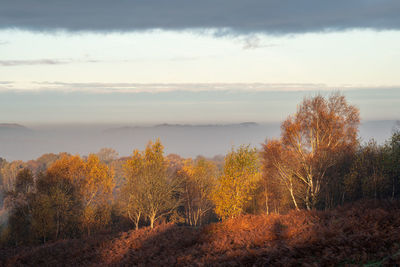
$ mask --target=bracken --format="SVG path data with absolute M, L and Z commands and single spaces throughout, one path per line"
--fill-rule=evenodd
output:
M 99 235 L 84 239 L 62 240 L 40 246 L 11 249 L 0 249 L 0 265 L 11 266 L 105 266 L 124 266 L 128 265 L 139 266 L 260 266 L 264 265 L 283 266 L 300 266 L 362 265 L 364 264 L 390 266 L 400 262 L 400 203 L 388 201 L 363 201 L 339 207 L 330 211 L 293 211 L 285 215 L 247 215 L 198 228 L 168 224 L 161 224 L 153 229 L 147 228 L 111 235 Z

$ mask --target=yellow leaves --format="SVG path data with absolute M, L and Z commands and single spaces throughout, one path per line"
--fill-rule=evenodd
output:
M 203 217 L 213 208 L 213 204 L 210 198 L 216 182 L 216 178 L 217 168 L 214 163 L 205 159 L 200 157 L 194 161 L 190 159 L 185 160 L 184 164 L 178 172 L 178 174 L 182 180 L 184 189 L 182 194 L 183 202 L 185 209 L 185 218 L 187 223 L 194 226 L 201 225 Z
M 173 181 L 169 180 L 167 171 L 168 163 L 167 159 L 163 156 L 163 147 L 158 139 L 155 143 L 149 142 L 145 150 L 142 152 L 135 150 L 131 158 L 124 164 L 124 168 L 126 179 L 126 183 L 123 189 L 124 197 L 126 201 L 125 205 L 128 213 L 139 215 L 142 214 L 149 219 L 152 225 L 161 216 L 170 212 L 176 205 L 174 197 L 174 191 L 178 185 Z
M 76 156 L 72 156 L 64 155 L 63 157 L 56 161 L 48 168 L 47 173 L 55 177 L 58 177 L 59 179 L 63 179 L 71 181 L 73 183 L 79 183 L 80 180 L 84 177 L 84 173 L 85 169 L 84 166 L 83 161 L 78 155 Z
M 191 160 L 192 159 L 185 160 L 184 164 L 179 172 L 180 175 L 186 176 L 188 180 L 189 179 L 194 181 L 201 180 L 208 176 L 214 176 L 216 173 L 217 169 L 214 163 L 205 159 L 201 158 L 195 161 Z
M 114 186 L 113 179 L 113 173 L 105 164 L 100 162 L 99 158 L 95 154 L 90 154 L 85 164 L 85 172 L 86 174 L 83 183 L 84 190 L 86 190 L 91 195 L 96 191 L 102 192 L 104 194 L 110 194 Z
M 52 164 L 48 169 L 47 173 L 56 177 L 67 180 L 74 184 L 82 196 L 86 199 L 90 196 L 95 195 L 99 192 L 107 193 L 111 193 L 114 186 L 113 179 L 113 174 L 105 164 L 101 162 L 95 154 L 90 154 L 87 160 L 85 161 L 78 156 L 64 156 Z
M 91 153 L 86 161 L 78 156 L 69 156 L 65 155 L 50 166 L 47 173 L 55 179 L 67 180 L 67 181 L 71 182 L 77 192 L 83 208 L 83 215 L 82 222 L 85 227 L 89 230 L 90 227 L 97 224 L 98 216 L 95 216 L 94 210 L 106 209 L 112 198 L 112 191 L 114 187 L 114 181 L 113 172 L 109 170 L 108 166 L 100 161 L 97 155 Z
M 123 167 L 128 180 L 134 180 L 141 176 L 146 176 L 145 172 L 146 173 L 152 173 L 156 176 L 156 173 L 164 173 L 167 169 L 167 161 L 163 155 L 163 147 L 158 139 L 155 143 L 149 142 L 144 152 L 138 150 L 134 150 L 131 158 L 127 160 Z
M 247 203 L 252 199 L 252 193 L 256 188 L 261 176 L 259 170 L 259 165 L 258 154 L 256 150 L 252 149 L 248 146 L 242 146 L 236 151 L 232 150 L 225 158 L 224 173 L 219 180 L 219 184 L 213 194 L 213 199 L 216 206 L 215 212 L 222 218 L 235 217 L 243 212 Z

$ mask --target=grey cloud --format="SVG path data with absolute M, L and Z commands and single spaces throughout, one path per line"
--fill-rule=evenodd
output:
M 87 83 L 47 82 L 33 82 L 43 90 L 83 91 L 95 93 L 112 93 L 117 92 L 126 93 L 149 92 L 189 91 L 213 91 L 217 90 L 224 91 L 275 91 L 285 90 L 289 91 L 298 90 L 329 90 L 328 86 L 324 84 L 302 83 L 101 83 L 97 82 Z
M 40 59 L 38 60 L 0 60 L 0 66 L 12 66 L 31 65 L 52 65 L 67 64 L 71 62 L 69 61 L 62 60 L 44 59 Z
M 245 39 L 244 42 L 243 49 L 247 50 L 250 49 L 256 49 L 262 47 L 260 39 L 258 37 L 254 36 L 255 37 L 250 37 Z
M 110 62 L 117 63 L 125 63 L 141 61 L 149 61 L 145 58 L 137 58 L 135 59 L 111 60 L 84 59 L 44 59 L 22 60 L 0 60 L 0 66 L 7 67 L 37 65 L 61 65 L 77 63 L 112 63 Z M 169 57 L 164 60 L 171 61 L 192 61 L 200 59 L 205 57 Z M 212 55 L 208 57 L 213 57 Z
M 238 33 L 252 33 L 257 32 L 279 34 L 327 31 L 360 28 L 366 28 L 378 30 L 395 29 L 400 29 L 400 0 L 338 0 L 334 1 L 306 0 L 206 0 L 199 1 L 181 0 L 158 1 L 154 0 L 123 0 L 119 1 L 99 0 L 43 0 L 39 1 L 25 0 L 2 0 L 0 12 L 0 28 L 19 28 L 38 31 L 66 30 L 71 31 L 132 31 L 158 29 L 170 30 L 215 29 L 215 34 Z
M 14 83 L 10 81 L 0 81 L 0 92 L 3 91 L 8 91 L 13 89 L 13 87 Z
M 246 50 L 252 50 L 260 48 L 273 47 L 279 46 L 277 44 L 267 43 L 269 44 L 262 43 L 261 39 L 257 36 L 251 35 L 249 36 L 243 40 L 243 49 Z
M 0 60 L 0 66 L 10 67 L 14 66 L 39 65 L 61 65 L 75 63 L 96 63 L 101 61 L 95 60 L 90 60 L 92 59 L 84 60 L 63 59 L 35 59 L 33 60 Z
M 323 91 L 342 90 L 348 91 L 359 90 L 374 90 L 387 89 L 398 90 L 399 85 L 387 86 L 364 86 L 348 84 L 346 85 L 334 86 L 322 83 L 106 83 L 98 82 L 72 83 L 56 81 L 31 82 L 36 85 L 38 90 L 49 91 L 77 92 L 98 93 L 141 93 L 184 92 L 215 92 L 219 91 L 224 92 L 281 92 Z
M 108 83 L 96 82 L 74 83 L 55 81 L 33 81 L 29 83 L 35 88 L 35 91 L 60 92 L 82 92 L 92 94 L 126 93 L 130 94 L 141 93 L 185 92 L 263 92 L 319 92 L 337 90 L 351 91 L 356 90 L 384 90 L 382 89 L 398 90 L 399 85 L 387 86 L 364 86 L 347 84 L 347 85 L 334 86 L 321 83 Z M 3 91 L 16 91 L 25 92 L 30 90 L 23 87 L 16 82 L 0 81 L 0 93 Z

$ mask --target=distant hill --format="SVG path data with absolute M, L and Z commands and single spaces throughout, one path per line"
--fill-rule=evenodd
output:
M 11 123 L 0 123 L 0 129 L 28 129 L 28 128 L 19 124 Z
M 150 140 L 160 139 L 165 148 L 166 154 L 173 153 L 185 157 L 195 157 L 199 155 L 210 157 L 217 155 L 224 155 L 233 148 L 242 144 L 254 146 L 260 148 L 262 143 L 267 139 L 279 138 L 281 132 L 280 128 L 281 122 L 260 123 L 250 122 L 240 122 L 242 123 L 198 124 L 187 123 L 183 124 L 167 123 L 149 126 L 112 124 L 93 124 L 84 125 L 80 124 L 50 125 L 33 126 L 29 128 L 19 124 L 12 124 L 0 123 L 0 157 L 10 160 L 28 160 L 36 158 L 45 153 L 52 153 L 67 152 L 73 154 L 87 155 L 98 151 L 105 146 L 113 148 L 122 156 L 129 156 L 134 149 L 143 149 Z M 360 126 L 359 136 L 362 142 L 366 142 L 372 138 L 381 144 L 391 136 L 393 130 L 398 124 L 393 120 L 382 120 L 378 121 L 363 121 Z
M 111 128 L 104 130 L 104 133 L 112 133 L 128 131 L 137 130 L 142 130 L 147 129 L 147 130 L 159 128 L 165 128 L 172 129 L 174 128 L 178 129 L 187 128 L 220 128 L 241 127 L 254 127 L 259 126 L 259 124 L 255 122 L 241 122 L 243 123 L 223 124 L 169 124 L 167 123 L 159 124 L 152 126 L 126 126 L 114 128 Z
M 238 127 L 247 126 L 258 126 L 258 124 L 254 122 L 244 122 L 242 123 L 224 124 L 169 124 L 167 123 L 155 125 L 154 127 L 233 127 L 240 126 Z
M 0 134 L 22 134 L 31 133 L 34 132 L 30 129 L 22 125 L 13 123 L 0 123 Z

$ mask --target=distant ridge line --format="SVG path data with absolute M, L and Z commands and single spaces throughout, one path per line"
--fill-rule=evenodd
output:
M 0 123 L 0 129 L 19 129 L 30 130 L 30 129 L 22 125 L 14 123 Z
M 166 123 L 158 124 L 151 126 L 125 126 L 114 128 L 112 128 L 104 130 L 105 133 L 110 132 L 122 131 L 138 129 L 142 129 L 161 128 L 187 128 L 192 127 L 194 128 L 199 127 L 203 128 L 210 127 L 254 127 L 259 126 L 259 124 L 255 122 L 241 122 L 243 123 L 222 124 L 172 124 Z

